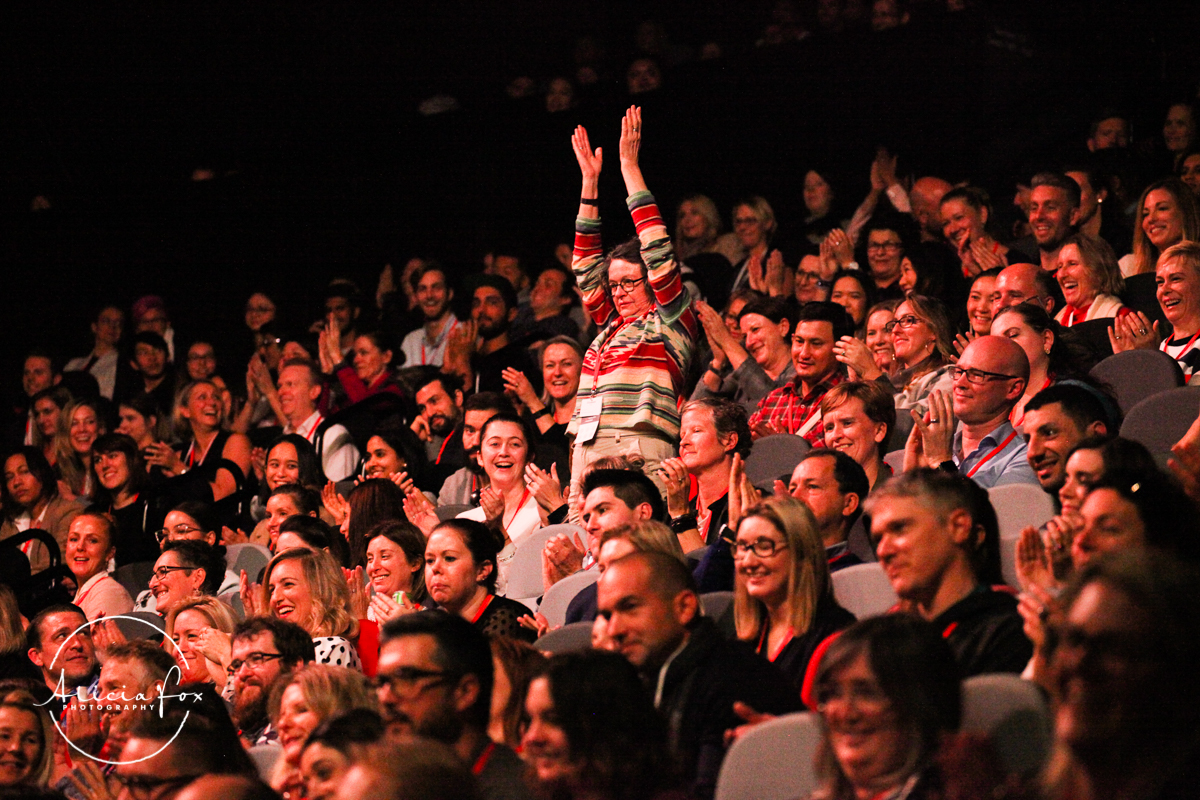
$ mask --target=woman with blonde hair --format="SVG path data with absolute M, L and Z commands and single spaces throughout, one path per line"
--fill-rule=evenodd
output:
M 107 433 L 107 424 L 96 401 L 84 398 L 74 400 L 67 405 L 60 414 L 59 423 L 54 445 L 55 453 L 55 466 L 61 478 L 60 488 L 65 496 L 83 499 L 90 498 L 96 489 L 92 468 L 92 447 L 98 437 Z
M 751 644 L 759 654 L 779 667 L 799 693 L 810 661 L 818 645 L 830 635 L 852 624 L 856 619 L 834 600 L 825 550 L 815 519 L 804 503 L 790 497 L 768 499 L 749 508 L 738 522 L 733 554 L 737 568 L 734 589 L 734 621 L 738 638 Z
M 1152 182 L 1143 192 L 1138 202 L 1133 237 L 1133 252 L 1120 259 L 1120 271 L 1124 277 L 1148 273 L 1153 275 L 1159 257 L 1165 249 L 1183 240 L 1195 241 L 1200 238 L 1200 204 L 1190 189 L 1177 178 L 1171 177 Z
M 237 623 L 232 610 L 225 603 L 212 596 L 199 596 L 185 600 L 166 614 L 165 625 L 167 636 L 177 645 L 172 650 L 186 682 L 191 681 L 214 684 L 219 693 L 224 690 L 231 660 L 231 636 Z
M 708 196 L 696 194 L 684 198 L 678 205 L 674 237 L 676 257 L 684 261 L 693 256 L 703 253 L 715 253 L 724 256 L 732 265 L 741 261 L 745 254 L 745 250 L 734 233 L 722 233 L 722 223 L 717 206 Z
M 45 788 L 49 782 L 54 768 L 53 745 L 55 738 L 55 727 L 44 707 L 37 704 L 32 694 L 24 689 L 17 688 L 6 691 L 0 699 L 0 746 L 3 750 L 3 756 L 0 760 L 0 790 L 13 790 L 19 787 L 32 787 Z
M 268 712 L 272 727 L 278 732 L 283 757 L 277 762 L 269 784 L 287 800 L 298 800 L 303 797 L 304 782 L 299 769 L 306 739 L 321 723 L 341 713 L 355 709 L 378 710 L 378 699 L 367 678 L 355 670 L 325 664 L 311 663 L 301 667 L 284 680 L 278 681 L 271 692 L 268 703 Z
M 358 637 L 358 622 L 350 608 L 350 592 L 347 580 L 331 555 L 325 551 L 294 548 L 280 553 L 273 557 L 265 569 L 258 608 L 264 613 L 298 624 L 313 637 L 317 663 L 349 667 L 361 670 L 361 662 L 352 640 Z
M 28 623 L 20 612 L 16 596 L 11 587 L 4 583 L 0 583 L 0 681 L 12 679 L 32 680 L 35 684 L 43 679 L 39 669 L 33 666 L 26 654 L 25 629 Z

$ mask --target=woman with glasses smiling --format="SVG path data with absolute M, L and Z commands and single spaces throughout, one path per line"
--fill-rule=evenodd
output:
M 733 547 L 736 570 L 734 589 L 734 619 L 738 638 L 754 647 L 759 654 L 778 666 L 799 693 L 811 659 L 818 645 L 833 633 L 853 624 L 855 617 L 839 605 L 833 596 L 826 554 L 815 520 L 805 504 L 790 497 L 768 499 L 748 509 L 737 525 L 737 537 Z
M 147 591 L 139 595 L 134 611 L 154 611 L 165 617 L 186 600 L 193 597 L 218 594 L 225 572 L 224 559 L 212 546 L 200 541 L 182 540 L 166 542 L 162 554 L 155 563 Z
M 588 465 L 606 455 L 627 455 L 641 462 L 648 476 L 664 460 L 674 455 L 680 426 L 679 401 L 699 328 L 668 234 L 653 196 L 649 193 L 639 165 L 641 109 L 631 105 L 622 120 L 619 153 L 621 170 L 628 194 L 627 203 L 639 236 L 603 255 L 597 186 L 604 156 L 600 148 L 592 149 L 586 129 L 577 126 L 571 141 L 582 175 L 581 198 L 577 217 L 573 266 L 587 311 L 600 331 L 585 355 L 575 412 L 568 430 L 576 440 L 571 485 L 576 492 Z

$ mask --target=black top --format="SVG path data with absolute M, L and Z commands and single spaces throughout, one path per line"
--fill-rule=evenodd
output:
M 489 744 L 489 748 L 476 757 L 472 772 L 475 772 L 482 800 L 530 800 L 533 796 L 525 780 L 526 765 L 512 749 L 503 744 Z M 482 767 L 478 764 L 483 761 Z
M 526 347 L 516 343 L 511 343 L 500 349 L 485 356 L 477 354 L 472 357 L 472 368 L 476 374 L 476 391 L 488 391 L 504 393 L 505 387 L 502 377 L 503 370 L 510 367 L 525 374 L 537 395 L 541 394 L 543 387 L 541 371 Z
M 592 583 L 585 587 L 569 602 L 566 613 L 565 622 L 567 624 L 583 621 L 591 622 L 595 620 L 598 612 L 598 583 Z
M 432 458 L 420 475 L 414 475 L 414 482 L 420 490 L 438 493 L 442 485 L 448 477 L 468 464 L 462 440 L 462 426 L 461 421 L 447 436 L 439 452 Z
M 788 680 L 799 698 L 810 661 L 819 645 L 831 635 L 848 627 L 856 621 L 855 616 L 839 605 L 831 594 L 819 600 L 814 619 L 806 632 L 792 637 L 773 661 Z M 769 659 L 766 622 L 765 619 L 757 640 L 756 653 Z
M 118 567 L 134 562 L 155 561 L 160 554 L 160 549 L 154 533 L 162 527 L 165 516 L 151 489 L 147 486 L 139 494 L 133 503 L 121 509 L 110 508 L 109 512 L 116 522 L 117 533 L 115 542 L 116 552 L 115 560 Z
M 520 625 L 517 620 L 523 616 L 532 616 L 532 611 L 522 603 L 503 597 L 492 595 L 491 600 L 473 623 L 477 629 L 490 638 L 505 637 L 532 643 L 536 640 L 536 632 Z
M 691 631 L 687 644 L 668 666 L 659 708 L 668 724 L 668 748 L 680 766 L 691 795 L 702 800 L 712 797 L 725 750 L 724 733 L 744 723 L 733 711 L 734 701 L 742 702 L 761 712 L 783 715 L 801 709 L 800 698 L 777 667 L 759 656 L 745 643 L 724 641 L 711 619 L 699 618 Z M 642 676 L 652 691 L 658 686 L 658 670 Z
M 732 591 L 735 571 L 732 548 L 728 540 L 733 538 L 734 534 L 728 527 L 728 493 L 711 504 L 709 508 L 712 514 L 704 542 L 710 547 L 693 573 L 700 593 L 719 591 Z
M 1018 599 L 1009 587 L 980 585 L 964 598 L 940 614 L 932 623 L 947 641 L 955 655 L 964 678 L 987 673 L 1004 672 L 1021 673 L 1033 654 L 1033 645 L 1024 634 L 1023 621 L 1017 609 Z

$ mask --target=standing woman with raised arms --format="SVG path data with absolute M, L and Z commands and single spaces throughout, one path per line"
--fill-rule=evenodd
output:
M 571 141 L 583 176 L 572 267 L 583 295 L 585 307 L 600 331 L 585 355 L 574 418 L 569 426 L 576 440 L 571 485 L 577 492 L 587 466 L 602 456 L 625 456 L 642 464 L 643 471 L 663 487 L 656 469 L 662 461 L 675 455 L 680 426 L 679 398 L 699 327 L 659 210 L 646 186 L 638 162 L 641 122 L 641 109 L 631 105 L 622 121 L 619 153 L 629 209 L 639 236 L 603 255 L 597 196 L 602 160 L 602 148 L 592 149 L 585 128 L 577 126 Z

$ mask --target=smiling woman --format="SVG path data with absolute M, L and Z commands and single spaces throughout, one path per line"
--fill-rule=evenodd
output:
M 83 503 L 60 497 L 54 472 L 39 448 L 27 446 L 17 449 L 4 460 L 4 481 L 0 491 L 4 519 L 0 526 L 0 540 L 7 539 L 31 528 L 47 530 L 59 544 L 59 551 L 64 553 L 70 523 L 83 508 Z M 21 546 L 29 561 L 31 569 L 35 573 L 49 566 L 49 555 L 41 543 L 34 541 Z
M 313 637 L 318 663 L 362 669 L 357 651 L 351 641 L 358 636 L 358 624 L 349 608 L 349 590 L 346 579 L 330 554 L 322 550 L 292 549 L 277 554 L 268 564 L 263 575 L 263 603 L 273 616 L 300 625 Z
M 108 575 L 108 563 L 116 554 L 114 543 L 115 523 L 111 517 L 89 510 L 72 520 L 68 534 L 65 560 L 77 583 L 77 590 L 73 603 L 81 608 L 90 621 L 105 616 L 128 613 L 133 607 L 133 601 L 124 587 Z
M 53 724 L 45 710 L 35 704 L 34 697 L 23 689 L 10 690 L 0 701 L 0 762 L 0 789 L 13 789 L 17 787 L 46 787 L 54 766 L 53 752 L 49 744 L 53 739 Z

